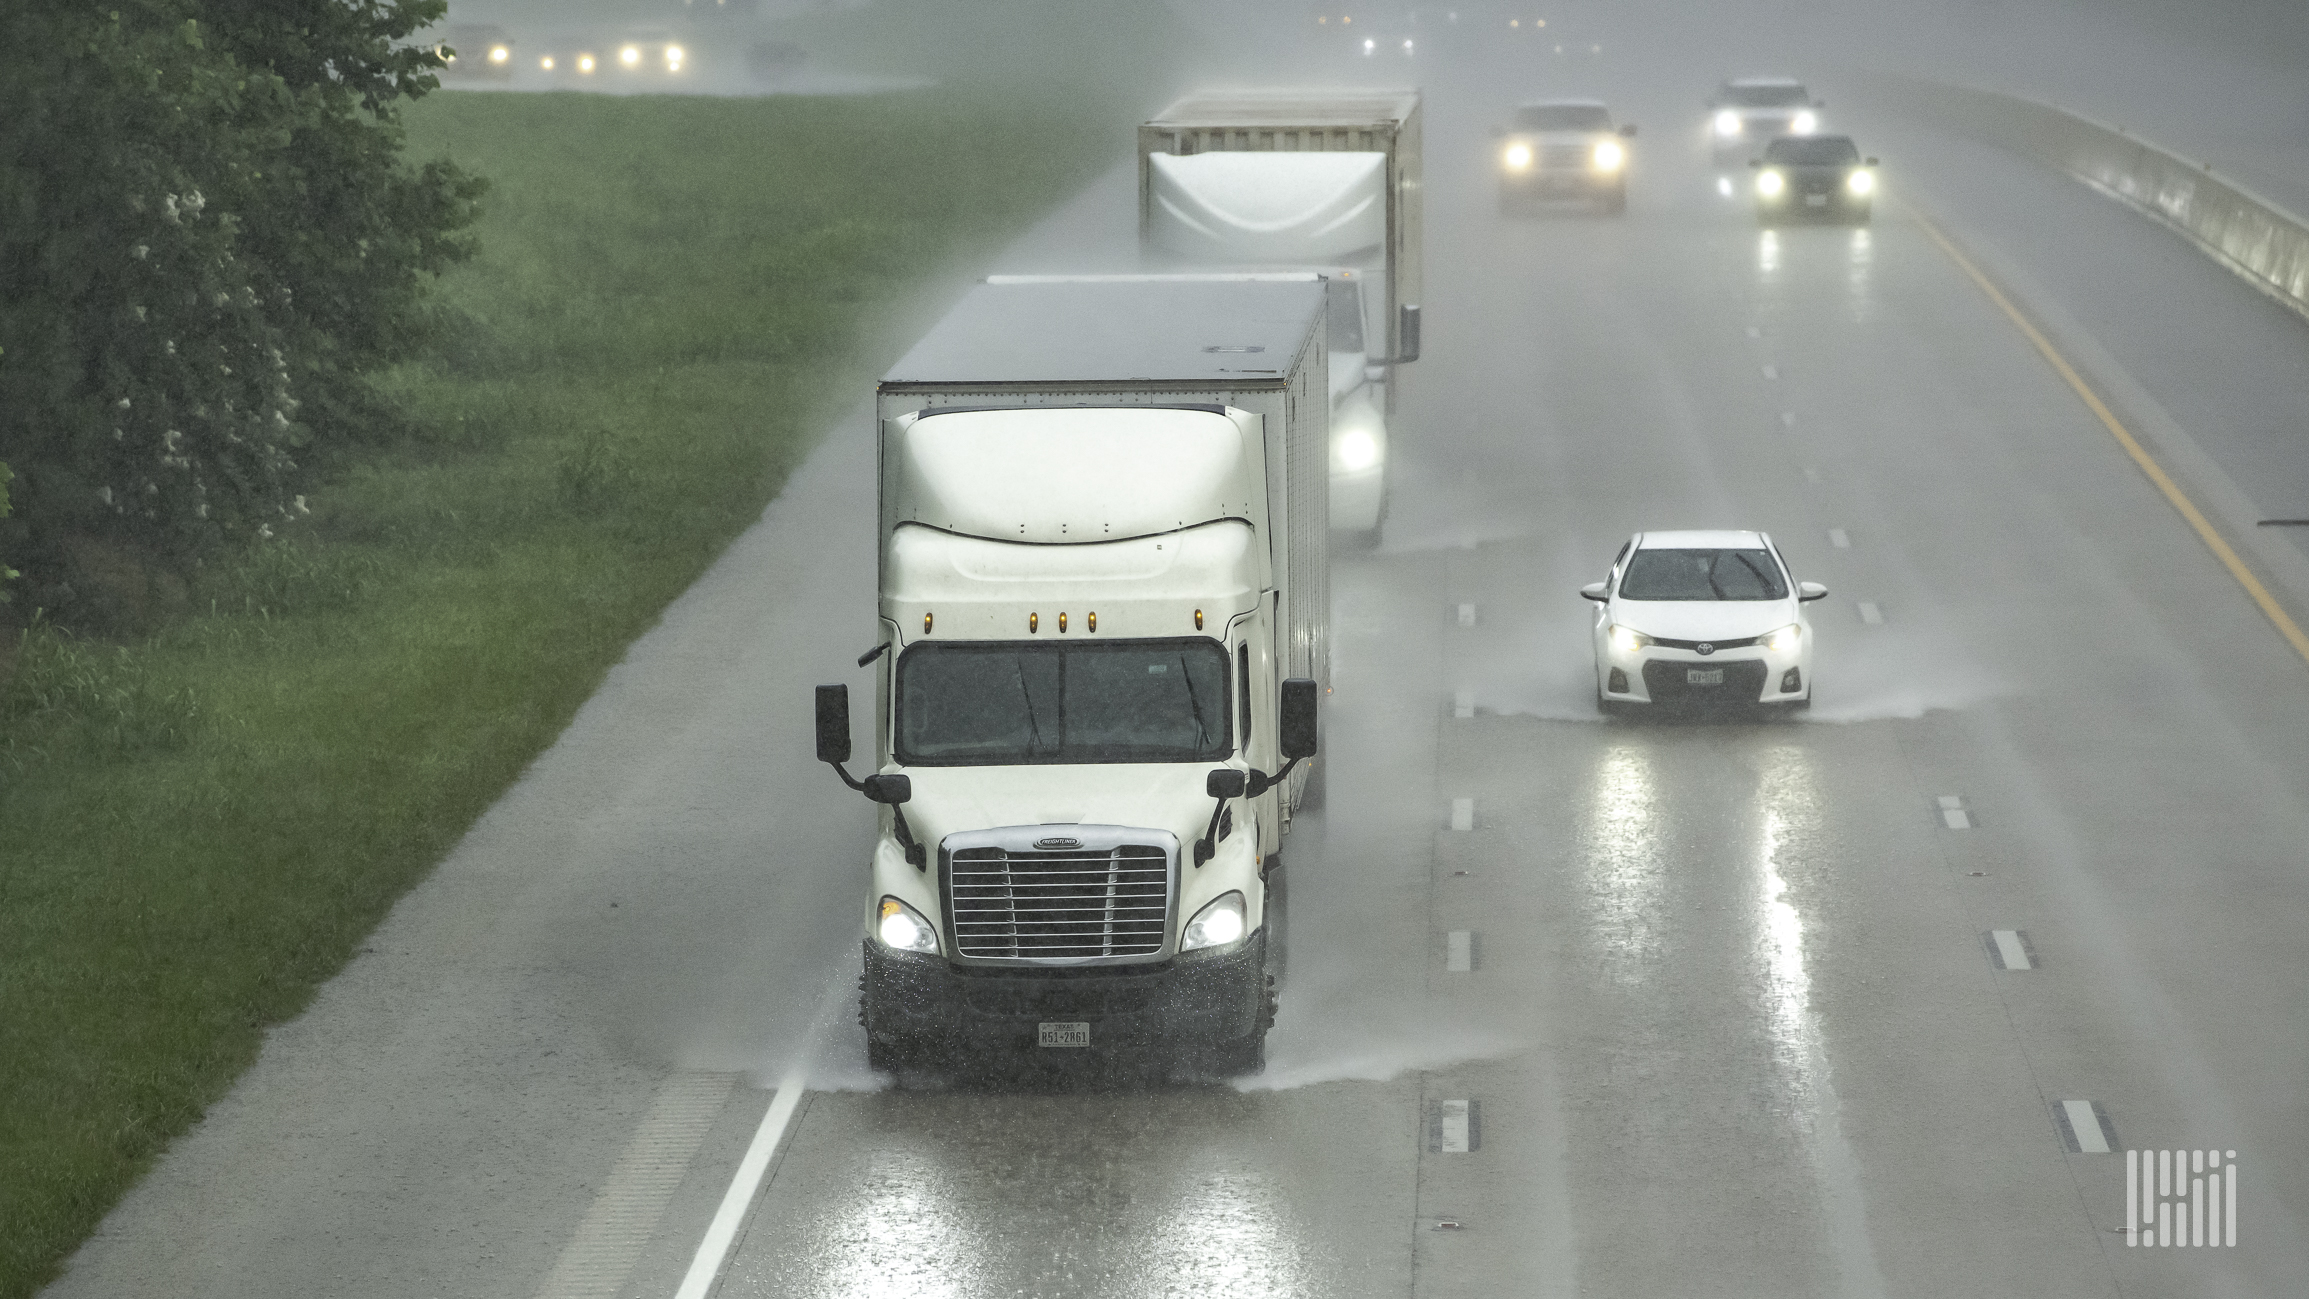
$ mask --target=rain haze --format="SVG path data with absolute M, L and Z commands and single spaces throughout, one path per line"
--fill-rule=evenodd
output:
M 2309 627 L 2309 8 L 2279 0 L 1461 0 L 565 0 L 458 1 L 400 43 L 455 50 L 437 89 L 398 108 L 404 156 L 489 182 L 410 282 L 407 338 L 274 409 L 306 424 L 262 523 L 236 533 L 102 532 L 115 482 L 0 423 L 0 595 L 1 818 L 64 844 L 149 802 L 151 827 L 49 872 L 0 848 L 0 898 L 31 957 L 0 959 L 30 1121 L 0 1121 L 0 1194 L 42 1234 L 1 1264 L 0 1298 L 1003 1296 L 2252 1296 L 2309 1291 Z M 0 414 L 49 364 L 0 307 Z M 201 976 L 167 957 L 111 978 L 176 906 Z M 86 873 L 185 857 L 183 885 Z

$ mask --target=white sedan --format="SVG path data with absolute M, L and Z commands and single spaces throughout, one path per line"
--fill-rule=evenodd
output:
M 1829 594 L 1820 583 L 1796 583 L 1768 534 L 1748 531 L 1639 532 L 1622 548 L 1606 580 L 1583 587 L 1581 595 L 1597 604 L 1593 638 L 1599 703 L 1607 713 L 1635 704 L 1775 704 L 1792 707 L 1808 706 L 1812 691 L 1812 631 L 1803 605 Z

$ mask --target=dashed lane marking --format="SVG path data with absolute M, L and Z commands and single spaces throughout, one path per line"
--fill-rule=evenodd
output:
M 1796 415 L 1792 412 L 1782 412 L 1780 419 L 1784 428 L 1794 428 L 1797 422 Z
M 1464 719 L 1473 718 L 1475 709 L 1473 692 L 1469 690 L 1460 690 L 1455 693 L 1453 703 L 1453 714 L 1455 718 Z
M 1779 375 L 1777 367 L 1772 365 L 1766 365 L 1761 367 L 1763 376 L 1767 381 L 1778 381 Z
M 1475 801 L 1472 797 L 1453 798 L 1451 806 L 1450 827 L 1453 831 L 1467 832 L 1473 829 Z
M 1802 469 L 1803 475 L 1809 483 L 1818 484 L 1822 481 L 1819 471 L 1813 467 L 1807 466 Z
M 1476 625 L 1476 605 L 1472 603 L 1459 603 L 1457 611 L 1457 617 L 1458 625 L 1462 627 L 1472 627 Z
M 1988 936 L 1988 951 L 1997 968 L 2005 970 L 2026 971 L 2037 968 L 2032 947 L 2024 932 L 2016 930 L 1992 930 Z
M 1862 601 L 1857 606 L 1859 617 L 1864 624 L 1871 625 L 1882 625 L 1884 621 L 1883 615 L 1878 605 L 1872 602 Z
M 1972 261 L 1931 222 L 1917 213 L 1921 228 L 2016 326 L 2075 393 L 2208 548 L 2304 661 L 2309 661 L 2309 633 L 2305 633 L 2200 510 L 2050 341 Z
M 1437 1101 L 1430 1113 L 1429 1142 L 1431 1151 L 1439 1153 L 1469 1153 L 1478 1148 L 1480 1143 L 1479 1112 L 1475 1100 L 1455 1098 Z
M 1844 528 L 1830 529 L 1828 535 L 1833 548 L 1845 549 L 1850 548 L 1851 542 L 1848 534 Z
M 1474 944 L 1472 931 L 1465 930 L 1448 931 L 1446 947 L 1446 972 L 1471 972 L 1474 967 Z
M 1972 828 L 1969 812 L 1965 809 L 1961 796 L 1955 795 L 1939 795 L 1937 801 L 1939 814 L 1945 826 L 1953 830 L 1966 830 Z
M 2066 1149 L 2073 1153 L 2110 1153 L 2121 1147 L 2105 1108 L 2098 1101 L 2065 1099 L 2055 1102 L 2053 1109 L 2055 1123 Z

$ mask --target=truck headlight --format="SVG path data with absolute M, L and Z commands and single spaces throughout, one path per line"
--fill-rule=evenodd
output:
M 1756 180 L 1756 189 L 1758 194 L 1766 198 L 1776 198 L 1784 192 L 1786 185 L 1784 176 L 1776 170 L 1766 170 L 1759 173 Z
M 1377 462 L 1380 453 L 1377 440 L 1368 429 L 1350 428 L 1339 437 L 1336 451 L 1339 467 L 1351 472 L 1367 469 Z
M 880 902 L 876 936 L 884 946 L 901 951 L 938 953 L 939 947 L 936 931 L 916 910 L 893 896 L 884 896 Z
M 1742 121 L 1735 112 L 1727 109 L 1716 113 L 1713 120 L 1716 134 L 1723 137 L 1735 137 L 1742 133 Z
M 1875 186 L 1873 174 L 1866 169 L 1852 171 L 1847 180 L 1847 188 L 1854 196 L 1866 196 L 1872 193 Z
M 1794 114 L 1790 124 L 1791 133 L 1797 135 L 1809 135 L 1818 129 L 1818 117 L 1812 110 L 1804 110 Z
M 1627 159 L 1624 148 L 1616 142 L 1607 140 L 1598 144 L 1593 151 L 1592 160 L 1594 167 L 1599 171 L 1609 173 L 1618 171 Z
M 629 44 L 622 47 L 619 52 L 619 60 L 626 68 L 633 68 L 638 66 L 642 56 L 639 46 Z
M 1801 643 L 1802 629 L 1800 625 L 1792 624 L 1773 631 L 1762 638 L 1762 644 L 1769 650 L 1776 652 L 1785 652 L 1795 650 Z
M 1523 171 L 1530 167 L 1533 157 L 1531 148 L 1527 145 L 1519 142 L 1508 146 L 1503 155 L 1503 163 L 1510 171 Z
M 1226 946 L 1242 938 L 1246 928 L 1244 896 L 1238 891 L 1230 891 L 1202 907 L 1182 930 L 1180 951 L 1188 951 Z
M 669 71 L 679 71 L 686 56 L 684 49 L 677 45 L 668 45 L 664 51 L 664 58 Z
M 493 64 L 502 66 L 508 63 L 510 58 L 510 52 L 509 47 L 502 45 L 496 45 L 489 50 L 489 61 Z
M 1611 624 L 1607 634 L 1609 642 L 1614 649 L 1622 653 L 1633 653 L 1640 649 L 1653 643 L 1651 637 L 1620 624 Z

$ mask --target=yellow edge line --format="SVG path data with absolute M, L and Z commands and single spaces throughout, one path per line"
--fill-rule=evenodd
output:
M 2309 661 L 2309 638 L 2218 531 L 2049 340 L 1965 254 L 1920 212 L 1914 216 L 1927 234 L 1990 299 L 2012 321 L 2085 404 L 2129 456 L 2197 534 L 2304 661 Z

